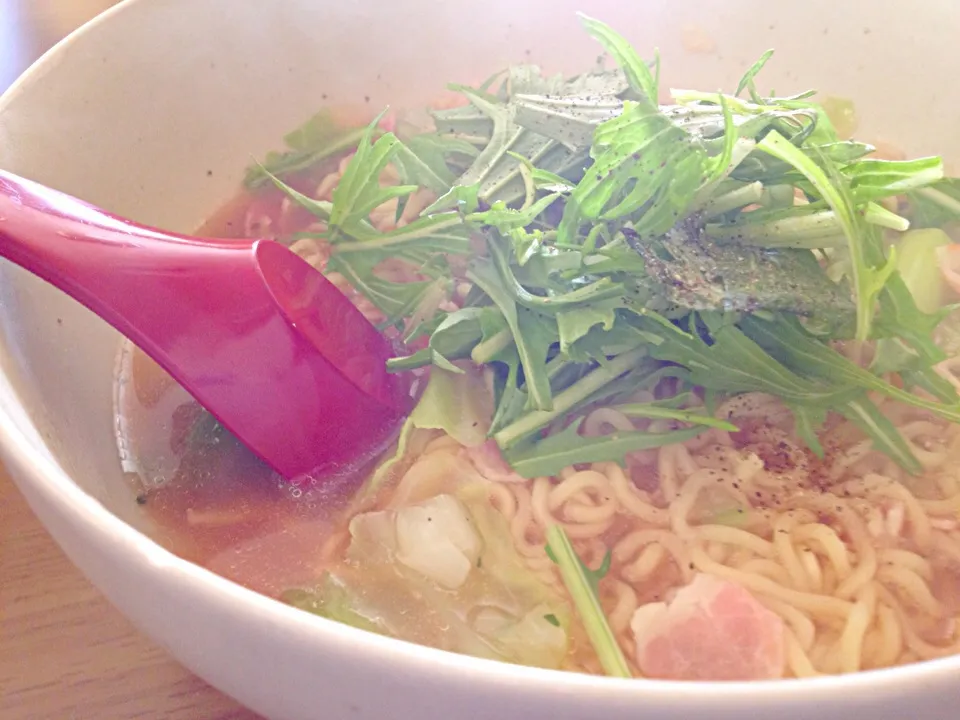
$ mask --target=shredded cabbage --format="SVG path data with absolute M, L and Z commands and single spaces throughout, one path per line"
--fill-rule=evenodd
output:
M 430 378 L 422 396 L 410 418 L 414 426 L 423 429 L 441 429 L 463 445 L 469 447 L 482 445 L 486 440 L 492 417 L 492 398 L 487 390 L 480 370 L 473 365 L 464 365 L 461 372 L 457 373 L 435 367 L 431 369 Z
M 432 368 L 427 385 L 417 405 L 402 427 L 394 454 L 382 462 L 356 495 L 358 502 L 373 495 L 392 477 L 407 455 L 407 449 L 415 430 L 442 430 L 466 447 L 481 446 L 486 440 L 492 417 L 492 399 L 486 387 L 480 370 L 473 366 L 465 366 L 461 372 L 453 372 L 438 368 Z
M 490 505 L 486 489 L 479 482 L 413 505 L 357 515 L 350 524 L 351 541 L 343 564 L 331 569 L 320 587 L 290 593 L 284 598 L 301 608 L 335 620 L 402 639 L 467 654 L 526 665 L 559 668 L 568 651 L 571 612 L 567 601 L 554 589 L 531 574 L 514 547 L 506 520 Z
M 934 313 L 942 307 L 944 283 L 938 258 L 938 248 L 950 245 L 950 238 L 943 230 L 932 228 L 908 231 L 902 235 L 897 248 L 897 268 L 905 284 L 913 297 L 918 309 L 927 313 Z

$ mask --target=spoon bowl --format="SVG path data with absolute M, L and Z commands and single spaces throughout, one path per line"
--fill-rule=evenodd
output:
M 388 373 L 385 364 L 396 349 L 332 283 L 288 248 L 272 240 L 205 239 L 169 233 L 125 220 L 65 194 L 5 172 L 0 172 L 0 254 L 70 295 L 124 334 L 160 365 L 227 428 L 276 471 L 289 480 L 339 475 L 365 463 L 388 444 L 412 403 L 409 379 Z

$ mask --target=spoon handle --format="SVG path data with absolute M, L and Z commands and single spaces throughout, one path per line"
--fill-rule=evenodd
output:
M 237 255 L 249 256 L 254 241 L 201 240 L 164 232 L 136 224 L 110 214 L 73 197 L 0 170 L 0 255 L 54 285 L 127 334 L 141 334 L 131 324 L 144 309 L 142 303 L 131 301 L 146 292 L 164 292 L 165 281 L 177 276 L 196 275 L 207 277 L 212 267 L 231 265 Z

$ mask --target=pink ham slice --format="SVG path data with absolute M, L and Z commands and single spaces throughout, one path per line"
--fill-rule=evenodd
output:
M 747 590 L 735 583 L 704 574 L 697 574 L 691 584 L 681 589 L 669 603 L 653 603 L 642 606 L 635 613 L 631 624 L 636 639 L 637 665 L 646 677 L 675 680 L 727 681 L 774 679 L 782 677 L 785 663 L 784 628 L 781 618 L 761 605 Z

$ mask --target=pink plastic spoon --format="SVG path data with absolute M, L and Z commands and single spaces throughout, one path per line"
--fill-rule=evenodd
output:
M 280 243 L 268 240 L 202 239 L 163 232 L 125 220 L 57 191 L 0 170 L 0 255 L 51 283 L 103 318 L 147 353 L 256 454 L 286 478 L 317 477 L 350 469 L 383 449 L 412 405 L 409 378 L 386 373 L 385 362 L 396 350 L 324 276 Z

